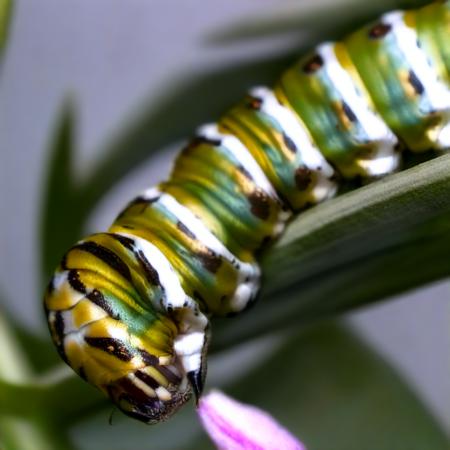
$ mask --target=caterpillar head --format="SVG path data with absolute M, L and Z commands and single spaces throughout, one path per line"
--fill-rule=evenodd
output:
M 201 394 L 206 370 L 205 357 L 208 339 L 208 320 L 198 309 L 197 304 L 185 295 L 174 273 L 158 261 L 154 268 L 150 262 L 152 256 L 157 258 L 161 256 L 155 247 L 137 238 L 107 233 L 102 233 L 83 240 L 69 250 L 49 285 L 45 297 L 45 307 L 52 338 L 62 358 L 83 378 L 107 394 L 122 412 L 146 423 L 156 423 L 167 419 L 195 394 L 197 398 Z

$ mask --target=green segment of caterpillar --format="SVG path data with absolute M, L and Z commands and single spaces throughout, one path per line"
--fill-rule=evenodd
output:
M 254 301 L 259 287 L 260 271 L 254 256 L 257 250 L 280 234 L 292 214 L 334 196 L 338 188 L 337 177 L 379 177 L 400 169 L 402 147 L 417 151 L 449 149 L 450 145 L 450 10 L 448 1 L 407 12 L 394 11 L 349 35 L 340 42 L 320 45 L 283 74 L 273 88 L 259 87 L 253 89 L 215 124 L 204 125 L 178 156 L 168 180 L 146 191 L 129 204 L 106 233 L 96 234 L 80 241 L 67 252 L 50 282 L 45 295 L 45 307 L 52 337 L 61 356 L 79 375 L 108 395 L 123 412 L 146 423 L 155 423 L 167 419 L 194 395 L 201 396 L 206 372 L 206 355 L 210 334 L 210 317 L 235 315 Z

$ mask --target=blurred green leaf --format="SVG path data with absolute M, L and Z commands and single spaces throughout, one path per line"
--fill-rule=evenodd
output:
M 20 317 L 15 317 L 7 308 L 8 305 L 4 298 L 0 296 L 0 314 L 7 322 L 12 329 L 17 344 L 26 351 L 27 358 L 30 365 L 34 372 L 40 373 L 48 369 L 61 361 L 47 331 L 43 330 L 43 335 L 34 333 L 25 325 L 19 322 Z
M 25 353 L 17 339 L 14 328 L 14 322 L 10 322 L 1 308 L 0 311 L 0 380 L 4 380 L 8 382 L 16 382 L 18 383 L 25 382 L 32 376 L 32 371 Z M 2 405 L 0 401 L 0 408 Z
M 64 430 L 55 428 L 54 424 L 50 423 L 43 419 L 42 414 L 32 417 L 23 418 L 8 416 L 10 417 L 0 417 L 0 446 L 2 450 L 75 450 L 68 438 Z
M 73 420 L 79 420 L 87 413 L 91 414 L 111 405 L 104 395 L 75 375 L 68 367 L 64 366 L 51 376 L 31 379 L 20 383 L 0 380 L 0 415 L 10 415 L 29 419 L 39 415 L 49 420 L 56 426 L 69 426 L 73 424 Z
M 449 448 L 449 440 L 413 392 L 386 363 L 354 334 L 335 324 L 329 323 L 313 327 L 287 340 L 267 362 L 256 368 L 240 381 L 225 391 L 242 402 L 253 404 L 266 410 L 304 442 L 308 450 L 390 450 L 394 449 L 423 450 L 445 450 Z M 204 438 L 187 447 L 198 450 L 213 448 Z
M 387 177 L 323 203 L 296 216 L 289 225 L 285 233 L 264 256 L 263 263 L 268 280 L 266 293 L 278 292 L 290 284 L 289 279 L 295 279 L 294 283 L 301 277 L 307 278 L 356 258 L 366 256 L 368 252 L 374 249 L 379 251 L 397 244 L 400 239 L 410 239 L 427 230 L 424 226 L 428 221 L 436 219 L 450 212 L 450 202 L 448 194 L 450 187 L 450 153 Z M 348 244 L 350 241 L 354 244 L 339 248 L 339 254 L 329 253 L 335 251 L 334 245 Z M 301 275 L 297 273 L 298 267 L 302 267 Z
M 343 195 L 297 216 L 292 222 L 283 236 L 263 258 L 263 266 L 266 279 L 263 295 L 272 297 L 285 291 L 298 291 L 304 280 L 314 279 L 315 284 L 321 284 L 321 279 L 333 274 L 335 270 L 341 268 L 340 278 L 345 275 L 341 270 L 363 272 L 365 263 L 375 270 L 376 264 L 383 265 L 383 257 L 388 261 L 399 254 L 413 258 L 416 252 L 419 259 L 423 257 L 427 246 L 433 251 L 432 243 L 437 240 L 443 249 L 448 251 L 450 244 L 445 237 L 448 233 L 450 208 L 450 155 L 447 154 Z M 393 267 L 375 272 L 379 277 L 376 284 L 382 285 L 373 297 L 368 285 L 362 302 L 352 297 L 347 291 L 341 300 L 336 302 L 336 307 L 342 309 L 400 291 L 387 289 L 386 294 L 380 280 L 384 280 L 387 286 L 392 278 L 400 280 L 398 288 L 404 290 L 417 285 L 416 278 L 421 282 L 432 281 L 450 273 L 446 258 L 441 257 L 442 261 L 436 259 L 431 267 L 421 264 L 405 274 L 405 265 L 393 271 Z M 411 260 L 405 257 L 404 264 L 409 264 Z M 365 278 L 366 284 L 375 276 Z
M 74 105 L 67 101 L 59 118 L 50 148 L 50 156 L 47 174 L 44 178 L 45 182 L 43 197 L 40 239 L 41 246 L 42 270 L 47 275 L 51 273 L 67 248 L 67 238 L 71 239 L 72 244 L 80 238 L 81 225 L 77 215 L 79 206 L 78 188 L 76 182 L 76 175 L 73 170 L 74 150 L 75 146 L 74 141 Z
M 52 367 L 60 363 L 61 359 L 57 352 L 53 343 L 50 338 L 50 334 L 45 330 L 45 336 L 30 332 L 26 327 L 16 323 L 14 331 L 16 332 L 17 340 L 26 351 L 29 362 L 35 372 L 40 374 Z
M 71 446 L 67 439 L 64 429 L 55 427 L 57 421 L 49 419 L 58 417 L 58 409 L 49 409 L 52 405 L 48 403 L 49 396 L 48 392 L 52 390 L 52 385 L 46 385 L 47 394 L 35 383 L 33 372 L 28 360 L 25 349 L 20 344 L 16 336 L 14 322 L 10 322 L 0 309 L 0 447 L 4 450 L 72 450 Z M 64 397 L 60 396 L 59 401 L 71 393 L 64 392 Z
M 8 35 L 13 6 L 13 0 L 0 0 L 0 57 L 4 50 L 6 43 Z
M 321 41 L 340 38 L 345 33 L 349 32 L 375 19 L 384 12 L 397 8 L 404 9 L 419 7 L 430 2 L 426 0 L 383 0 L 375 2 L 362 2 L 358 0 L 342 0 L 330 2 L 326 0 L 324 1 L 289 3 L 279 3 L 276 10 L 263 14 L 255 14 L 223 29 L 216 30 L 206 38 L 207 43 L 225 45 L 237 43 L 250 39 L 266 39 L 271 36 L 284 35 L 290 33 L 297 33 L 303 37 L 302 42 L 305 43 L 305 33 L 308 37 L 307 42 L 311 46 Z

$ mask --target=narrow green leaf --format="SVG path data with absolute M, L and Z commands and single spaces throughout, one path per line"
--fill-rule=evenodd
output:
M 68 246 L 67 242 L 73 243 L 80 238 L 82 222 L 78 219 L 77 213 L 80 207 L 80 200 L 77 192 L 76 177 L 73 170 L 74 146 L 74 109 L 71 103 L 67 101 L 59 118 L 50 148 L 50 156 L 44 188 L 39 242 L 41 243 L 42 270 L 44 275 L 43 279 L 48 280 L 49 275 L 55 268 Z
M 232 396 L 247 403 L 253 404 L 266 410 L 303 441 L 309 450 L 388 450 L 397 449 L 420 450 L 445 450 L 449 448 L 449 440 L 413 392 L 399 377 L 394 370 L 355 335 L 342 327 L 332 324 L 323 324 L 297 334 L 280 348 L 262 365 L 256 368 L 240 381 L 226 390 Z M 204 439 L 188 447 L 196 450 L 212 448 Z
M 450 211 L 450 202 L 448 194 L 450 187 L 450 153 L 367 185 L 319 205 L 300 214 L 293 220 L 282 237 L 265 256 L 263 263 L 268 280 L 266 293 L 278 291 L 290 284 L 289 279 L 308 278 L 320 272 L 359 257 L 366 257 L 369 252 L 378 251 L 398 244 L 399 240 L 409 239 L 418 232 L 408 231 Z M 330 255 L 330 250 L 334 251 L 333 245 L 339 246 L 342 241 L 344 245 L 337 255 Z M 298 270 L 301 266 L 300 275 Z
M 268 298 L 287 290 L 299 289 L 305 280 L 313 280 L 317 285 L 336 270 L 354 270 L 359 266 L 361 272 L 367 272 L 364 268 L 365 264 L 375 267 L 391 258 L 408 255 L 422 259 L 424 250 L 433 253 L 435 241 L 441 242 L 442 249 L 449 249 L 447 230 L 449 226 L 450 202 L 448 194 L 450 187 L 450 153 L 348 193 L 297 216 L 283 236 L 267 254 L 263 261 L 264 272 L 267 278 L 263 294 Z M 448 273 L 448 265 L 442 257 L 444 266 L 426 267 L 424 263 L 405 276 L 405 271 L 380 268 L 378 282 L 404 276 L 405 280 L 400 288 L 404 290 L 417 285 L 416 276 L 422 282 L 434 280 Z M 338 302 L 342 310 L 348 305 Z M 349 299 L 349 305 L 355 304 L 355 299 Z M 382 285 L 377 295 L 383 295 Z M 398 292 L 388 290 L 385 295 Z M 366 294 L 370 298 L 370 289 Z
M 214 344 L 218 350 L 272 329 L 285 327 L 292 323 L 306 323 L 397 294 L 444 277 L 450 273 L 450 199 L 448 195 L 450 188 L 450 155 L 444 155 L 326 202 L 300 214 L 294 219 L 281 239 L 262 256 L 264 283 L 261 298 L 250 312 L 231 321 L 219 320 L 214 328 Z
M 0 0 L 0 57 L 4 50 L 6 43 L 12 14 L 13 4 L 13 0 Z

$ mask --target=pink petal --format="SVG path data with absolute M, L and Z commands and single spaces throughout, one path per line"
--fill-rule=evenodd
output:
M 304 446 L 287 430 L 277 423 L 274 418 L 264 411 L 255 407 L 238 402 L 219 391 L 213 391 L 200 399 L 198 411 L 203 426 L 219 450 L 307 450 Z

